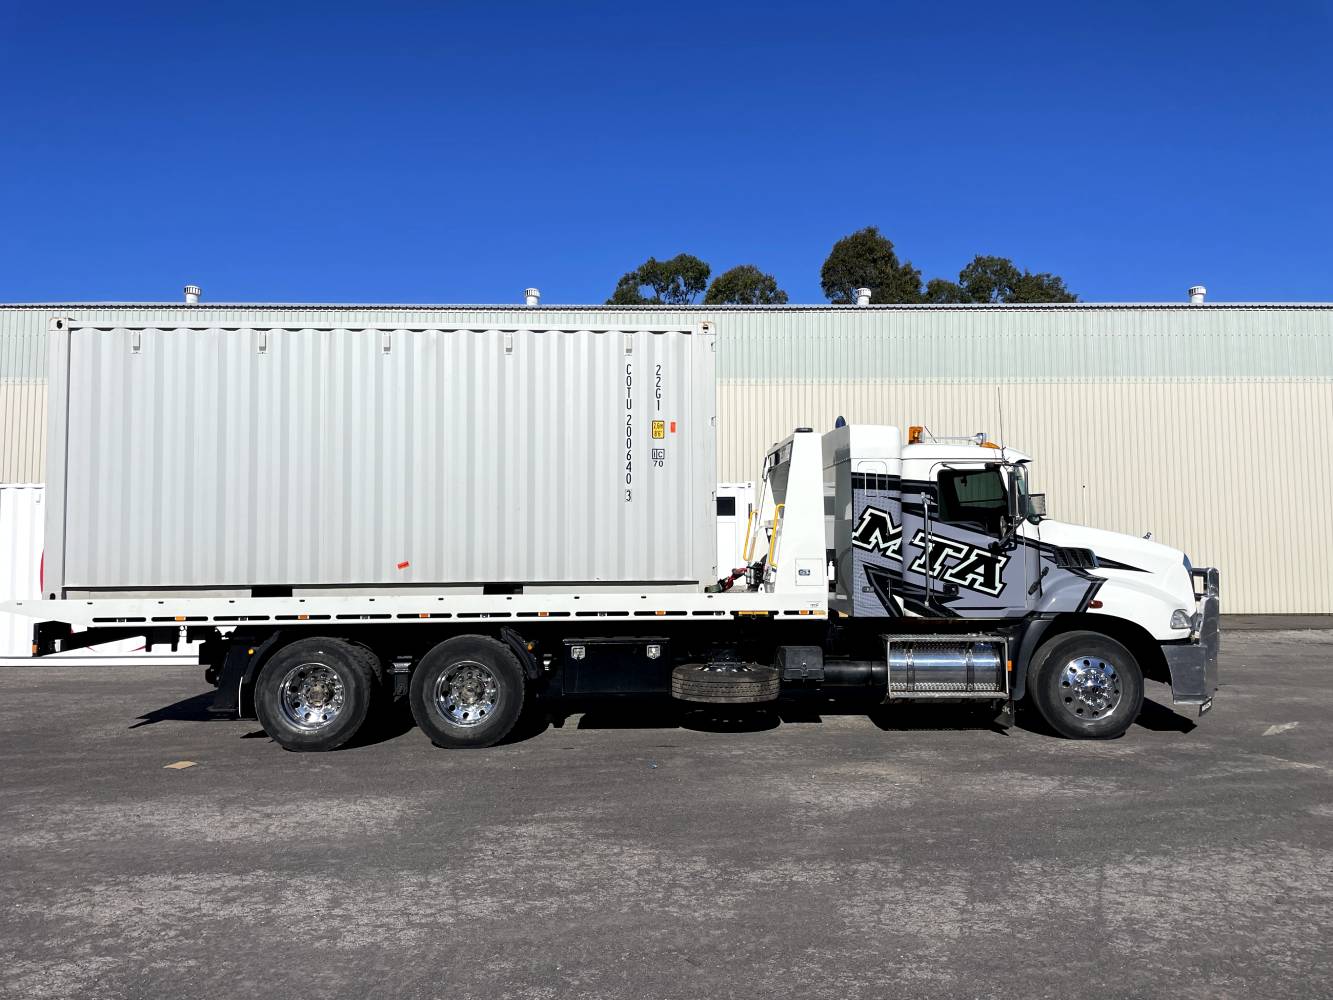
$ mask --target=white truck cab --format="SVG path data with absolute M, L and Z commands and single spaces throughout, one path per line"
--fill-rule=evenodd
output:
M 1021 696 L 1030 680 L 1047 670 L 1052 724 L 1076 732 L 1108 730 L 1121 694 L 1142 699 L 1142 680 L 1127 677 L 1134 672 L 1171 682 L 1176 703 L 1210 708 L 1216 685 L 1218 573 L 1193 567 L 1184 552 L 1149 540 L 1046 518 L 1044 497 L 1028 492 L 1029 455 L 988 441 L 983 433 L 966 438 L 936 438 L 923 427 L 910 427 L 905 440 L 897 427 L 844 424 L 821 436 L 801 430 L 772 447 L 767 457 L 759 520 L 768 545 L 759 559 L 758 583 L 765 591 L 801 593 L 821 556 L 831 566 L 830 615 L 882 629 L 884 643 L 903 645 L 902 632 L 914 633 L 912 649 L 931 645 L 934 661 L 965 660 L 982 647 L 990 657 L 1002 650 L 1008 675 L 1015 661 L 1034 668 L 995 680 L 995 687 Z M 945 695 L 981 690 L 956 671 L 946 680 L 919 682 L 945 686 L 901 691 Z M 973 636 L 941 654 L 939 637 Z M 1062 661 L 1051 668 L 1049 654 L 1053 643 Z M 817 439 L 821 472 L 811 468 Z M 918 673 L 922 656 L 909 657 Z

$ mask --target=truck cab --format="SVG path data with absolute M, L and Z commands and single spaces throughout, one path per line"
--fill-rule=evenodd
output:
M 1216 685 L 1218 573 L 1193 567 L 1184 552 L 1150 540 L 1048 519 L 1044 496 L 1029 491 L 1030 455 L 991 442 L 983 433 L 961 438 L 937 437 L 924 427 L 911 427 L 905 438 L 897 427 L 841 422 L 819 438 L 820 497 L 811 496 L 813 439 L 799 431 L 769 450 L 760 519 L 768 540 L 761 585 L 770 590 L 799 589 L 808 577 L 798 575 L 822 553 L 828 572 L 829 612 L 852 633 L 873 630 L 878 644 L 908 646 L 911 663 L 957 661 L 924 688 L 899 690 L 899 696 L 1003 693 L 1012 700 L 1045 685 L 1051 724 L 1073 735 L 1109 733 L 1119 696 L 1142 699 L 1142 676 L 1171 683 L 1175 702 L 1208 711 Z M 1004 663 L 1004 673 L 981 685 L 958 665 L 979 653 Z M 1050 668 L 1051 648 L 1058 649 L 1061 662 Z

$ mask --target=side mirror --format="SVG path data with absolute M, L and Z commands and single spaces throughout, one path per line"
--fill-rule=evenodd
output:
M 1006 512 L 1008 517 L 1011 522 L 1015 522 L 1022 517 L 1024 512 L 1020 508 L 1021 502 L 1021 498 L 1016 488 L 1011 488 L 1006 491 Z
M 1045 494 L 1041 493 L 1030 494 L 1027 499 L 1027 507 L 1026 516 L 1028 520 L 1034 524 L 1047 516 L 1047 506 Z

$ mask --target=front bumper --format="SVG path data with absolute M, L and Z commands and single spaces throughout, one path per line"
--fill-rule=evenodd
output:
M 1173 700 L 1176 705 L 1197 705 L 1201 716 L 1212 707 L 1217 685 L 1219 642 L 1219 574 L 1216 568 L 1200 568 L 1191 570 L 1195 581 L 1202 584 L 1202 593 L 1196 593 L 1197 605 L 1192 636 L 1187 642 L 1162 644 L 1162 649 L 1170 672 Z

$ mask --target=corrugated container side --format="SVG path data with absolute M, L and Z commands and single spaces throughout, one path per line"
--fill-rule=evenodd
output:
M 698 586 L 716 579 L 712 494 L 716 480 L 712 338 L 693 330 L 102 328 L 74 325 L 69 335 L 66 477 L 51 476 L 65 498 L 51 534 L 63 529 L 62 588 L 78 591 L 206 588 L 642 583 Z

